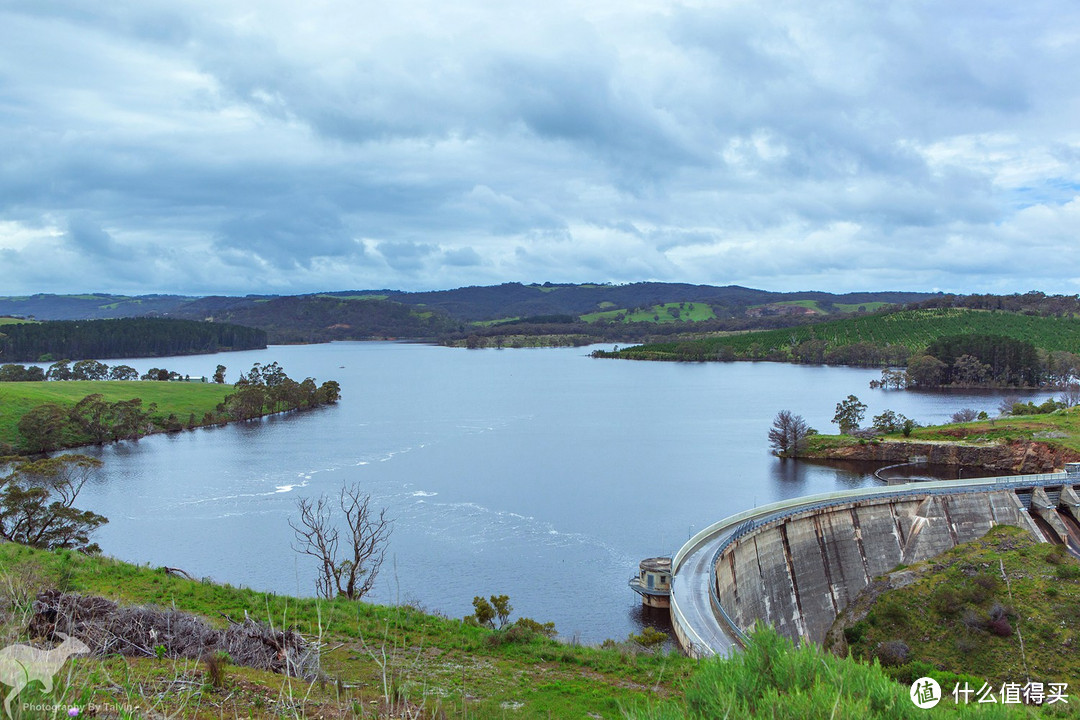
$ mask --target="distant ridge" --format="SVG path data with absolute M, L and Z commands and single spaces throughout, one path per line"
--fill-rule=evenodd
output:
M 902 304 L 926 300 L 935 294 L 912 292 L 871 292 L 838 294 L 816 291 L 781 293 L 735 286 L 717 286 L 651 282 L 621 285 L 595 284 L 534 284 L 508 283 L 491 286 L 473 286 L 447 290 L 416 292 L 383 289 L 323 292 L 291 296 L 261 295 L 233 296 L 190 296 L 155 294 L 132 296 L 102 293 L 64 295 L 40 294 L 25 296 L 0 297 L 0 314 L 48 320 L 75 320 L 151 316 L 171 316 L 189 319 L 199 319 L 234 313 L 283 298 L 353 300 L 394 303 L 442 313 L 450 320 L 469 322 L 528 316 L 565 314 L 580 315 L 604 310 L 642 308 L 670 303 L 689 302 L 710 304 L 718 316 L 737 316 L 754 306 L 800 302 L 815 303 L 827 312 L 830 305 L 852 306 L 881 303 Z

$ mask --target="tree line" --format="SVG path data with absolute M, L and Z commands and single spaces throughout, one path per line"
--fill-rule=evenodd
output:
M 5 325 L 0 333 L 0 359 L 9 362 L 49 362 L 61 358 L 83 359 L 89 358 L 149 357 L 212 353 L 233 350 L 262 349 L 267 345 L 266 331 L 233 324 L 159 318 L 125 318 L 120 319 L 81 321 L 57 321 Z
M 878 314 L 776 330 L 641 345 L 614 352 L 595 351 L 593 356 L 651 360 L 698 361 L 760 360 L 796 363 L 888 367 L 907 366 L 912 386 L 933 387 L 943 385 L 1038 387 L 1045 385 L 1062 386 L 1080 378 L 1080 356 L 1073 352 L 1080 347 L 1080 319 L 1033 316 L 1007 312 L 987 312 L 949 308 L 933 308 Z
M 1080 317 L 1080 295 L 1048 295 L 1040 291 L 1032 291 L 1022 294 L 1001 295 L 985 294 L 957 295 L 945 294 L 909 305 L 910 308 L 963 308 L 985 310 L 999 310 L 1017 313 L 1047 317 Z
M 888 368 L 882 371 L 881 379 L 870 382 L 872 387 L 886 389 L 954 387 L 1067 387 L 1076 383 L 1080 375 L 1080 355 L 1064 351 L 1042 352 L 1032 343 L 1003 336 L 975 334 L 940 337 L 930 343 L 925 351 L 910 358 L 904 370 Z
M 65 360 L 52 363 L 47 370 L 37 366 L 25 366 L 20 364 L 10 363 L 0 366 L 0 382 L 84 381 L 172 381 L 190 379 L 190 377 L 164 368 L 153 368 L 140 375 L 136 369 L 127 365 L 110 366 L 99 361 L 87 359 L 74 362 Z M 214 383 L 224 383 L 224 366 L 218 364 L 218 370 L 214 376 Z
M 254 419 L 264 415 L 294 410 L 305 410 L 339 402 L 341 386 L 335 381 L 327 381 L 319 385 L 310 377 L 298 382 L 288 377 L 277 361 L 264 366 L 256 363 L 248 373 L 241 375 L 234 388 L 216 408 L 198 417 L 192 411 L 185 420 L 175 413 L 163 414 L 155 403 L 144 406 L 141 397 L 110 402 L 100 393 L 89 394 L 70 407 L 55 403 L 42 403 L 31 408 L 19 419 L 16 426 L 23 450 L 29 453 L 45 453 L 65 447 L 133 439 L 158 431 L 173 432 L 199 427 Z M 223 383 L 225 367 L 219 364 L 214 378 Z
M 256 362 L 247 374 L 242 374 L 234 386 L 237 392 L 227 396 L 217 407 L 218 412 L 234 420 L 248 420 L 267 414 L 300 409 L 309 409 L 323 405 L 337 403 L 340 397 L 340 384 L 331 380 L 316 386 L 316 380 L 310 377 L 298 382 L 288 377 L 277 361 L 264 366 Z

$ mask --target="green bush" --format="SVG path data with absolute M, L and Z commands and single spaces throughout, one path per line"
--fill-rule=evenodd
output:
M 711 720 L 715 718 L 789 720 L 828 718 L 839 720 L 922 720 L 929 716 L 910 701 L 908 687 L 892 680 L 878 664 L 870 665 L 833 656 L 812 642 L 797 648 L 770 627 L 759 626 L 751 634 L 751 640 L 745 651 L 726 658 L 712 658 L 702 661 L 698 670 L 686 683 L 684 702 L 628 710 L 626 716 L 633 719 L 678 719 Z M 961 707 L 951 717 L 1003 718 L 1020 716 L 1009 707 Z
M 867 623 L 865 621 L 860 621 L 844 629 L 844 635 L 846 642 L 850 645 L 855 644 L 861 641 L 865 635 L 867 628 Z
M 1060 579 L 1066 580 L 1080 578 L 1080 568 L 1073 564 L 1062 564 L 1057 566 L 1056 571 L 1056 576 Z

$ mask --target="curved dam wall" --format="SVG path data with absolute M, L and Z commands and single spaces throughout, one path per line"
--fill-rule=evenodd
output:
M 745 633 L 758 619 L 773 624 L 782 634 L 794 640 L 821 642 L 838 614 L 875 577 L 888 572 L 900 564 L 912 564 L 983 536 L 995 524 L 1022 526 L 1039 539 L 1047 539 L 1027 511 L 1041 513 L 1042 498 L 1009 490 L 862 498 L 794 513 L 752 529 L 726 545 L 715 558 L 714 600 L 731 623 Z M 1060 495 L 1075 497 L 1070 488 L 1062 488 Z M 1047 505 L 1057 507 L 1059 497 Z

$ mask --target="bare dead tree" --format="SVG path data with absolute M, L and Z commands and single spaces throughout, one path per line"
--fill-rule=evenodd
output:
M 1063 391 L 1059 399 L 1063 403 L 1069 408 L 1080 405 L 1080 383 L 1070 382 L 1064 386 Z
M 781 410 L 777 414 L 768 433 L 769 443 L 775 454 L 782 457 L 795 456 L 803 449 L 810 429 L 805 419 L 786 410 Z
M 363 493 L 358 484 L 342 486 L 335 509 L 333 500 L 324 495 L 313 501 L 308 498 L 300 498 L 296 503 L 300 514 L 299 522 L 289 521 L 296 539 L 293 550 L 313 557 L 319 562 L 315 589 L 320 596 L 329 599 L 339 596 L 358 600 L 371 590 L 385 557 L 386 547 L 393 527 L 384 507 L 376 516 L 370 505 L 371 496 Z M 334 517 L 338 508 L 344 517 L 344 528 L 340 528 Z

